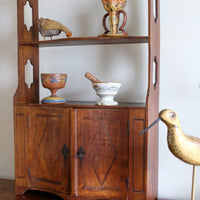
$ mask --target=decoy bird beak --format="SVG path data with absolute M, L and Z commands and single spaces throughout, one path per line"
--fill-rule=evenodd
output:
M 152 123 L 152 124 L 142 131 L 139 135 L 142 135 L 143 134 L 149 129 L 161 120 L 161 118 L 159 118 Z

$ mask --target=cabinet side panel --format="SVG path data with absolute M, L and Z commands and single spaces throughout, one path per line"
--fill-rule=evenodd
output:
M 145 199 L 145 138 L 143 135 L 141 136 L 138 134 L 144 129 L 145 125 L 145 110 L 143 109 L 137 109 L 133 110 L 133 109 L 129 111 L 130 130 L 129 131 L 129 199 L 134 200 L 140 200 Z
M 18 25 L 18 87 L 14 97 L 14 103 L 16 104 L 31 103 L 38 103 L 39 101 L 39 49 L 38 47 L 34 47 L 22 45 L 23 44 L 27 42 L 32 43 L 30 42 L 37 41 L 38 41 L 38 22 L 37 24 L 38 16 L 38 0 L 17 0 Z M 26 26 L 24 23 L 24 6 L 27 4 L 25 3 L 29 3 L 32 10 L 32 22 L 33 26 L 30 29 L 30 31 L 28 31 Z M 33 83 L 32 83 L 30 88 L 28 88 L 28 86 L 25 82 L 25 66 L 28 60 L 30 60 L 30 61 L 33 66 Z
M 18 106 L 20 107 L 16 106 L 14 108 L 14 129 L 15 149 L 15 180 L 16 191 L 15 189 L 16 194 L 21 194 L 28 186 L 27 172 L 26 168 L 27 164 L 27 147 L 26 149 L 27 141 L 27 137 L 28 133 L 27 126 L 27 116 L 26 107 Z
M 25 134 L 26 132 L 25 127 L 26 117 L 25 115 L 20 113 L 21 114 L 16 114 L 16 131 L 17 135 L 15 136 L 16 146 L 15 150 L 16 154 L 15 156 L 16 160 L 16 162 L 15 166 L 17 170 L 16 171 L 16 177 L 21 178 L 26 178 L 26 170 L 24 170 L 25 164 L 26 166 L 25 157 L 26 159 L 25 150 Z
M 34 103 L 38 103 L 39 101 L 39 49 L 38 47 L 20 46 L 18 49 L 18 87 L 14 96 L 14 102 L 15 104 Z M 26 82 L 25 81 L 25 66 L 27 63 L 29 59 L 33 67 L 33 82 L 29 88 Z
M 147 118 L 146 123 L 146 127 L 150 125 L 154 121 L 158 118 L 159 108 L 159 87 L 160 65 L 160 0 L 148 0 L 149 4 L 149 74 L 148 87 L 146 111 L 146 116 Z M 146 175 L 147 179 L 146 194 L 146 200 L 153 200 L 157 197 L 158 193 L 158 125 L 156 125 L 150 129 L 149 129 L 148 133 L 145 133 L 147 140 L 147 171 Z
M 17 0 L 18 14 L 18 43 L 30 42 L 34 41 L 38 41 L 38 27 L 37 23 L 38 15 L 38 0 L 29 0 L 30 5 L 32 9 L 32 22 L 33 26 L 31 27 L 30 31 L 28 31 L 26 26 L 24 22 L 24 5 L 29 1 L 27 0 Z

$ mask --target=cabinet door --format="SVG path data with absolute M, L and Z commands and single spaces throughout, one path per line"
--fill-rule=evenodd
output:
M 69 191 L 69 153 L 68 155 L 69 147 L 69 113 L 68 109 L 58 108 L 41 108 L 31 107 L 28 114 L 29 116 L 29 137 L 28 141 L 29 147 L 29 164 L 28 168 L 29 178 L 29 183 L 31 188 L 40 188 L 59 192 L 68 193 Z
M 88 196 L 110 198 L 126 198 L 127 194 L 128 159 L 128 135 L 127 131 L 128 111 L 119 109 L 78 109 L 77 113 L 76 142 L 76 152 L 77 180 L 77 194 L 80 196 Z

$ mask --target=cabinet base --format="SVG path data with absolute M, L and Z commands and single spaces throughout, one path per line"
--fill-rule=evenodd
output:
M 66 194 L 56 193 L 47 192 L 36 190 L 29 190 L 24 193 L 25 194 L 20 195 L 16 195 L 15 198 L 9 200 L 41 200 L 73 200 L 105 200 L 104 198 L 99 198 L 101 197 L 96 198 L 84 197 L 78 197 L 70 196 Z M 110 200 L 126 200 L 124 199 L 109 199 Z M 106 200 L 109 200 L 107 199 Z

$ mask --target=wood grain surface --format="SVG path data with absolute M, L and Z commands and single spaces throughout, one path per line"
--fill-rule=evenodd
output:
M 17 196 L 15 197 L 14 191 L 15 185 L 14 180 L 10 180 L 0 179 L 0 200 L 36 200 L 34 199 L 41 200 L 62 200 L 62 198 L 60 198 L 54 195 L 38 191 L 32 191 L 27 193 L 22 196 Z M 160 199 L 155 199 L 158 200 L 170 200 L 168 199 L 162 199 L 158 198 Z

